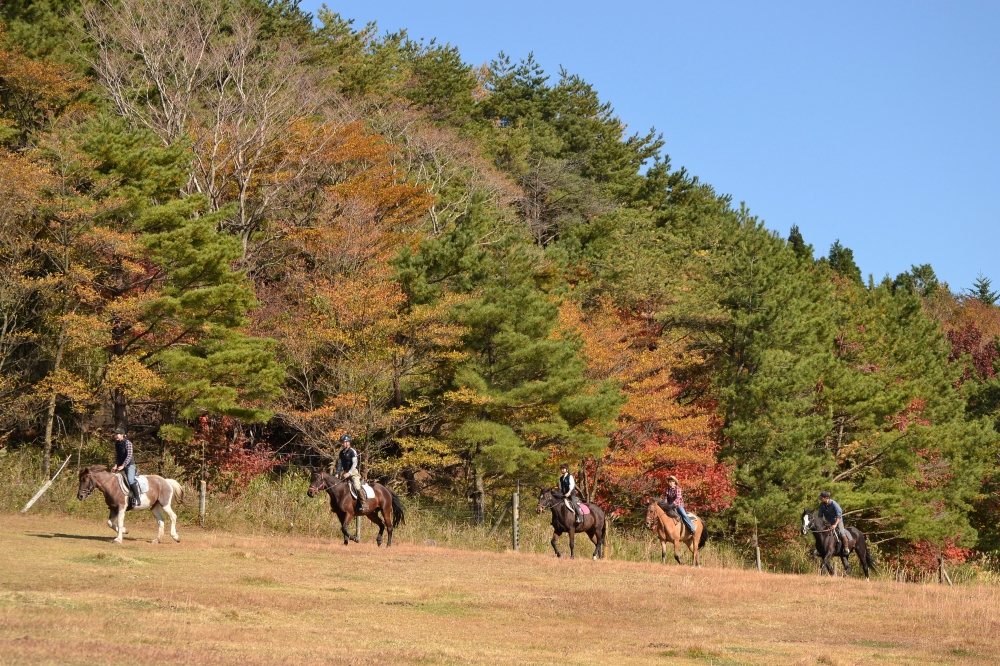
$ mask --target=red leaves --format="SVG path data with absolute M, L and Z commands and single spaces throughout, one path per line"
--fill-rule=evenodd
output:
M 997 376 L 994 367 L 1000 353 L 998 346 L 994 340 L 985 338 L 974 321 L 970 321 L 960 328 L 953 328 L 946 333 L 952 348 L 948 361 L 953 362 L 968 354 L 972 359 L 972 367 L 966 366 L 963 370 L 963 377 L 957 382 L 957 386 L 973 378 L 974 374 L 979 379 L 989 379 Z

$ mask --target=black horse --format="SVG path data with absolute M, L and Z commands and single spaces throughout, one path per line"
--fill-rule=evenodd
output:
M 843 542 L 834 530 L 828 527 L 816 517 L 813 511 L 806 509 L 802 515 L 802 534 L 807 535 L 811 532 L 815 538 L 816 552 L 822 559 L 820 570 L 821 574 L 826 570 L 830 576 L 834 576 L 834 571 L 829 559 L 834 556 L 839 556 L 843 564 L 846 576 L 850 576 L 849 552 L 845 552 Z M 847 531 L 852 541 L 852 548 L 860 561 L 866 580 L 875 568 L 866 541 L 865 535 L 856 528 L 848 526 Z
M 562 557 L 557 545 L 557 537 L 564 533 L 568 533 L 569 539 L 571 559 L 575 558 L 575 536 L 577 532 L 585 532 L 595 545 L 593 559 L 603 558 L 603 547 L 606 536 L 606 521 L 604 511 L 594 503 L 585 503 L 591 512 L 583 516 L 583 520 L 580 524 L 576 524 L 574 511 L 566 507 L 564 495 L 549 489 L 540 489 L 538 504 L 535 512 L 540 514 L 543 510 L 548 509 L 552 512 L 552 526 L 554 531 L 551 543 L 557 557 Z

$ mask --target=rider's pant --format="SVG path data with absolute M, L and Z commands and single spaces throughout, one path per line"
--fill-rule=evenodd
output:
M 843 519 L 837 523 L 836 532 L 839 537 L 846 537 L 850 538 L 849 534 L 846 530 Z M 830 525 L 824 519 L 824 523 L 828 528 Z
M 693 523 L 690 518 L 686 513 L 683 507 L 674 506 L 674 507 L 678 514 L 681 518 L 692 534 L 694 534 L 696 530 L 695 529 Z
M 126 478 L 127 484 L 131 486 L 136 480 L 136 467 L 134 462 L 132 462 L 122 470 Z
M 359 499 L 365 499 L 364 492 L 362 486 L 362 481 L 359 472 L 356 470 L 349 473 L 349 482 L 355 491 Z

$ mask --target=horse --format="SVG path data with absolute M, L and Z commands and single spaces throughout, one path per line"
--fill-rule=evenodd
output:
M 154 475 L 145 475 L 149 485 L 148 491 L 141 494 L 141 505 L 132 507 L 129 493 L 123 492 L 116 474 L 109 472 L 103 465 L 95 465 L 81 470 L 79 477 L 78 499 L 82 501 L 87 499 L 95 489 L 100 490 L 104 495 L 106 503 L 110 511 L 107 525 L 118 533 L 113 543 L 122 543 L 123 535 L 129 532 L 124 526 L 124 517 L 127 510 L 150 510 L 156 519 L 158 526 L 157 537 L 151 543 L 161 543 L 164 533 L 164 521 L 162 513 L 166 513 L 171 522 L 170 535 L 177 542 L 181 542 L 176 530 L 176 515 L 171 507 L 171 503 L 175 497 L 183 503 L 183 489 L 177 481 Z
M 604 556 L 603 548 L 606 537 L 606 530 L 607 526 L 604 511 L 594 503 L 585 503 L 591 512 L 583 517 L 583 522 L 578 526 L 575 522 L 576 516 L 574 511 L 566 507 L 563 495 L 551 489 L 541 488 L 539 492 L 539 497 L 536 513 L 540 515 L 543 510 L 548 509 L 552 512 L 552 526 L 554 530 L 551 544 L 557 557 L 562 557 L 557 545 L 557 538 L 564 533 L 569 533 L 570 559 L 575 559 L 575 536 L 577 532 L 585 532 L 595 545 L 594 560 Z
M 846 576 L 850 576 L 849 552 L 845 552 L 841 538 L 833 529 L 828 527 L 819 520 L 811 510 L 805 509 L 802 515 L 802 534 L 806 537 L 810 532 L 814 535 L 816 552 L 822 559 L 820 566 L 821 576 L 825 569 L 831 577 L 835 574 L 829 559 L 834 556 L 839 556 L 843 564 Z M 870 552 L 867 547 L 865 535 L 856 528 L 848 526 L 847 531 L 854 544 L 853 548 L 861 564 L 866 580 L 875 569 Z
M 646 515 L 645 526 L 656 534 L 661 544 L 661 564 L 665 564 L 666 546 L 668 541 L 673 543 L 674 557 L 678 564 L 682 563 L 679 554 L 679 546 L 682 542 L 687 545 L 693 556 L 692 566 L 700 567 L 699 550 L 708 540 L 703 521 L 693 514 L 688 514 L 695 526 L 695 533 L 691 533 L 683 523 L 679 517 L 664 511 L 658 502 L 654 501 L 649 504 Z
M 355 500 L 350 493 L 349 484 L 346 480 L 339 480 L 324 471 L 315 471 L 312 475 L 307 495 L 313 498 L 318 492 L 326 490 L 330 498 L 331 511 L 336 513 L 341 523 L 341 528 L 344 538 L 344 546 L 348 545 L 349 540 L 358 542 L 357 537 L 349 534 L 346 526 L 355 516 Z M 404 508 L 400 499 L 395 493 L 380 483 L 371 484 L 376 498 L 367 500 L 366 511 L 358 515 L 365 515 L 380 528 L 375 542 L 381 547 L 384 532 L 388 530 L 387 547 L 391 546 L 393 531 L 396 526 L 405 523 Z

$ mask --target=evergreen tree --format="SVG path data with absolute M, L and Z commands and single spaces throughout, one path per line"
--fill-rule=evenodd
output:
M 811 245 L 806 245 L 805 241 L 797 225 L 793 225 L 790 230 L 788 238 L 788 244 L 794 253 L 801 258 L 812 260 L 813 256 L 813 249 Z
M 1000 297 L 1000 293 L 991 290 L 991 280 L 980 272 L 975 281 L 972 289 L 968 290 L 969 294 L 983 303 L 989 305 L 995 305 Z
M 484 210 L 477 208 L 439 238 L 425 241 L 418 255 L 403 258 L 399 268 L 414 303 L 443 297 L 450 290 L 463 296 L 453 308 L 453 320 L 464 328 L 461 347 L 463 357 L 437 399 L 446 401 L 445 419 L 431 429 L 443 432 L 458 456 L 467 463 L 473 486 L 474 512 L 478 523 L 483 520 L 484 496 L 488 479 L 517 474 L 531 475 L 556 450 L 575 457 L 600 454 L 622 401 L 617 387 L 609 383 L 595 384 L 585 379 L 580 339 L 558 329 L 558 302 L 538 287 L 543 275 L 538 257 L 512 232 L 484 249 L 479 241 L 493 224 Z
M 829 265 L 836 273 L 845 278 L 860 284 L 862 282 L 860 269 L 855 262 L 852 249 L 842 246 L 838 238 L 831 246 L 827 259 Z
M 930 264 L 912 265 L 910 271 L 898 275 L 892 283 L 893 290 L 900 290 L 926 298 L 933 294 L 941 286 Z

